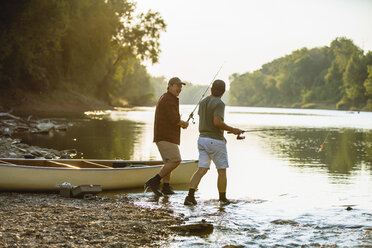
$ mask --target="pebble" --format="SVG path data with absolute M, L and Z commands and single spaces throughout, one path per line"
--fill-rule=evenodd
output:
M 0 197 L 0 242 L 2 247 L 119 247 L 158 247 L 167 244 L 167 240 L 173 233 L 169 226 L 176 224 L 180 224 L 184 221 L 170 214 L 166 210 L 160 209 L 154 210 L 137 206 L 132 202 L 109 198 L 101 197 L 90 200 L 63 198 L 56 194 L 34 193 L 23 193 L 1 192 Z

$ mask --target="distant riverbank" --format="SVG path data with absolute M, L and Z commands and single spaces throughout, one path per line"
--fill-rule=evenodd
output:
M 4 92 L 0 93 L 0 112 L 14 111 L 14 113 L 21 113 L 46 112 L 75 113 L 93 110 L 104 110 L 113 109 L 113 107 L 91 96 L 71 90 L 60 90 L 47 93 L 40 92 L 36 93 L 18 90 L 16 91 Z
M 54 113 L 52 112 L 61 113 L 82 113 L 86 111 L 99 110 L 112 110 L 115 108 L 90 95 L 71 90 L 57 90 L 50 93 L 34 93 L 18 90 L 19 91 L 4 92 L 0 92 L 0 112 L 12 112 L 21 115 L 28 115 L 31 113 Z M 321 109 L 336 110 L 336 106 L 333 104 L 319 103 L 311 103 L 309 104 L 296 104 L 289 106 L 282 105 L 280 106 L 257 106 L 260 107 L 272 107 L 287 108 L 310 109 Z M 131 106 L 120 106 L 123 107 L 133 107 Z M 182 94 L 179 99 L 182 100 Z M 225 100 L 226 104 L 228 102 L 226 98 Z M 255 107 L 254 105 L 249 107 Z

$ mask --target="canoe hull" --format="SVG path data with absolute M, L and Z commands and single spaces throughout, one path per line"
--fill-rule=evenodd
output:
M 5 191 L 51 191 L 59 189 L 55 185 L 67 182 L 76 185 L 90 184 L 101 185 L 103 190 L 112 190 L 143 187 L 146 180 L 158 173 L 163 165 L 154 165 L 137 168 L 82 168 L 78 169 L 64 168 L 47 168 L 35 166 L 28 166 L 4 164 L 0 164 L 0 190 Z M 172 173 L 170 184 L 180 184 L 189 183 L 191 177 L 197 168 L 197 161 L 183 161 Z

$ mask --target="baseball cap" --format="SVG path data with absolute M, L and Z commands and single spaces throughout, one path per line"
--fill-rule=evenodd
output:
M 170 79 L 168 83 L 168 85 L 179 84 L 187 85 L 181 81 L 178 77 L 174 77 Z

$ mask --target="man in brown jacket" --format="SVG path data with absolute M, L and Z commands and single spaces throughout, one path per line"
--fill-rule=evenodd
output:
M 186 85 L 178 77 L 174 77 L 169 80 L 168 85 L 167 92 L 160 97 L 157 103 L 155 112 L 154 129 L 154 141 L 158 148 L 162 158 L 165 164 L 164 165 L 160 172 L 145 182 L 145 191 L 149 188 L 158 196 L 165 194 L 174 194 L 174 193 L 169 184 L 171 172 L 181 163 L 181 157 L 179 148 L 180 142 L 180 128 L 186 129 L 188 126 L 188 122 L 183 121 L 180 119 L 179 108 L 179 101 L 178 97 L 182 89 L 182 85 Z M 159 190 L 160 182 L 163 178 L 163 187 L 161 193 Z

